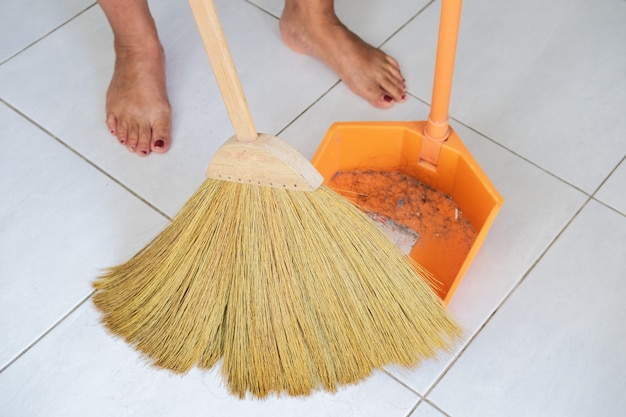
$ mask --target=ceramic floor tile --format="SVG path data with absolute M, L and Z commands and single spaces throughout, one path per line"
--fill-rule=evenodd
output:
M 102 268 L 125 260 L 165 226 L 166 220 L 102 173 L 1 102 L 7 102 L 171 217 L 199 185 L 210 157 L 232 132 L 187 3 L 150 0 L 167 56 L 169 92 L 174 111 L 174 142 L 170 153 L 141 159 L 120 148 L 104 126 L 104 98 L 113 67 L 112 36 L 105 17 L 93 1 L 67 0 L 53 6 L 44 1 L 7 0 L 0 15 L 0 63 L 49 32 L 54 32 L 0 65 L 0 192 L 9 198 L 0 199 L 0 365 L 0 416 L 219 416 L 332 415 L 437 417 L 506 416 L 621 416 L 626 406 L 622 393 L 626 387 L 626 336 L 622 303 L 626 233 L 624 190 L 626 182 L 625 101 L 626 55 L 620 53 L 626 34 L 626 2 L 620 0 L 499 2 L 492 0 L 465 1 L 450 114 L 472 129 L 452 121 L 460 137 L 504 197 L 504 205 L 476 259 L 457 290 L 449 308 L 466 330 L 467 342 L 414 370 L 391 368 L 361 383 L 332 395 L 320 393 L 311 397 L 240 401 L 228 395 L 217 372 L 194 371 L 183 377 L 152 369 L 133 350 L 104 331 L 89 300 L 72 310 L 92 292 L 89 283 Z M 337 121 L 425 119 L 429 109 L 415 98 L 388 111 L 375 109 L 354 95 L 318 60 L 291 52 L 280 40 L 277 21 L 283 0 L 216 0 L 258 130 L 277 134 L 311 158 L 330 124 Z M 411 94 L 428 103 L 430 99 L 440 1 L 336 0 L 337 13 L 347 26 L 368 42 L 380 46 L 400 62 Z M 423 402 L 414 392 L 429 395 Z M 578 213 L 592 193 L 594 198 Z
M 615 242 L 626 242 L 626 218 L 592 200 L 582 211 L 478 336 L 428 397 L 451 416 L 572 416 L 623 416 L 626 405 L 626 399 L 623 394 L 626 384 L 626 328 L 623 324 L 626 319 L 626 310 L 623 306 L 623 295 L 626 290 L 626 261 L 624 246 Z
M 195 24 L 187 3 L 156 0 L 151 5 L 167 55 L 169 88 L 174 114 L 173 146 L 167 154 L 140 158 L 121 147 L 108 132 L 104 124 L 104 106 L 106 89 L 113 69 L 112 35 L 103 13 L 95 7 L 18 56 L 0 67 L 0 96 L 89 159 L 170 215 L 175 214 L 203 180 L 206 167 L 214 151 L 234 133 L 226 114 Z M 334 74 L 313 58 L 293 53 L 281 43 L 277 19 L 242 0 L 217 1 L 220 13 L 258 130 L 267 133 L 277 133 L 337 81 Z
M 423 401 L 418 406 L 415 410 L 409 417 L 446 417 L 446 415 L 442 413 L 427 402 Z
M 615 209 L 626 215 L 626 160 L 623 160 L 619 167 L 614 171 L 607 181 L 596 194 L 595 197 Z
M 317 393 L 305 398 L 274 397 L 261 401 L 250 399 L 244 401 L 229 395 L 217 370 L 202 372 L 194 370 L 182 377 L 150 367 L 126 344 L 109 336 L 98 323 L 98 315 L 89 301 L 71 315 L 45 339 L 12 366 L 0 375 L 0 389 L 3 399 L 0 403 L 0 415 L 25 417 L 38 416 L 90 417 L 107 416 L 167 417 L 176 416 L 218 417 L 229 415 L 241 417 L 300 416 L 324 416 L 405 417 L 419 400 L 417 396 L 383 373 L 376 373 L 361 384 L 340 389 L 337 394 Z
M 429 3 L 429 0 L 395 0 L 391 1 L 377 0 L 337 0 L 335 4 L 335 12 L 341 21 L 361 38 L 372 45 L 379 46 L 385 41 L 399 28 L 407 22 Z M 248 0 L 252 3 L 256 4 L 276 17 L 280 17 L 285 0 Z
M 44 0 L 3 0 L 0 20 L 0 64 L 4 61 L 47 34 L 93 4 L 93 0 L 67 0 L 60 2 L 52 2 Z
M 457 290 L 449 308 L 465 328 L 468 338 L 481 326 L 585 202 L 587 196 L 461 125 L 454 124 L 457 133 L 504 198 L 505 202 L 488 235 L 485 243 Z M 378 120 L 424 120 L 428 111 L 426 106 L 413 99 L 388 111 L 348 105 L 352 99 L 347 89 L 337 86 L 283 132 L 283 136 L 295 142 L 306 156 L 312 155 L 329 125 L 335 121 Z M 391 372 L 419 393 L 424 393 L 445 369 L 453 356 L 442 354 L 441 359 L 422 364 L 417 370 L 390 368 Z
M 66 148 L 4 105 L 0 104 L 0 196 L 0 331 L 0 370 L 92 292 L 90 282 L 105 267 L 122 262 L 140 248 L 165 225 L 165 219 Z
M 529 1 L 511 3 L 494 0 L 481 0 L 464 4 L 451 102 L 451 115 L 588 193 L 593 193 L 618 163 L 626 151 L 623 133 L 626 129 L 626 102 L 623 98 L 626 90 L 626 54 L 620 54 L 626 34 L 626 1 L 607 0 L 591 3 L 583 0 Z M 440 1 L 430 6 L 384 46 L 401 61 L 409 91 L 430 103 Z

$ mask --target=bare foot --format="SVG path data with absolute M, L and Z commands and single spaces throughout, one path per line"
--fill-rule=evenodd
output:
M 280 21 L 280 29 L 283 42 L 289 47 L 297 52 L 315 56 L 329 66 L 354 93 L 364 98 L 377 108 L 390 108 L 394 102 L 402 102 L 406 100 L 406 86 L 397 61 L 380 50 L 369 45 L 348 29 L 340 22 L 332 9 L 313 13 L 298 6 L 296 2 L 286 2 Z
M 114 73 L 106 97 L 107 126 L 113 135 L 117 136 L 119 142 L 127 147 L 130 151 L 142 156 L 148 156 L 151 152 L 162 153 L 169 149 L 171 141 L 171 109 L 167 94 L 165 72 L 165 59 L 163 49 L 157 41 L 151 48 L 145 42 L 136 47 L 131 47 L 115 44 L 116 58 Z

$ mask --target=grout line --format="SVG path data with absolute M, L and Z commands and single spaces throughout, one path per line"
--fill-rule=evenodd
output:
M 428 8 L 433 4 L 434 4 L 436 0 L 431 0 L 426 4 L 411 17 L 403 24 L 402 24 L 390 35 L 379 45 L 379 48 L 381 48 L 388 42 L 397 34 L 413 21 L 419 16 Z
M 604 180 L 603 180 L 592 194 L 592 197 L 595 197 L 596 194 L 609 179 L 617 170 L 624 161 L 626 161 L 626 153 L 622 158 L 616 165 L 608 174 Z
M 95 292 L 93 289 L 91 292 L 59 319 L 54 323 L 38 337 L 25 348 L 14 357 L 7 362 L 0 370 L 0 374 L 6 370 L 28 352 L 43 339 L 54 330 L 80 307 L 85 304 L 86 301 L 90 299 Z
M 622 216 L 626 216 L 626 214 L 604 202 L 596 197 L 596 195 L 600 190 L 607 182 L 610 178 L 617 170 L 622 164 L 626 163 L 626 153 L 622 158 L 616 165 L 608 174 L 604 180 L 603 180 L 592 194 L 591 196 L 593 200 Z
M 257 4 L 251 0 L 243 0 L 244 2 L 249 4 L 254 7 L 266 14 L 277 19 L 280 19 L 280 16 L 276 16 L 272 13 L 261 6 Z
M 83 10 L 79 12 L 48 32 L 10 56 L 0 63 L 0 65 L 4 64 L 11 60 L 22 53 L 53 33 L 57 31 L 68 24 L 97 5 L 97 2 L 95 2 L 88 6 Z
M 412 97 L 419 101 L 430 108 L 430 103 L 424 99 L 423 99 L 412 93 L 408 91 L 407 90 L 407 95 Z
M 587 199 L 548 245 L 523 275 L 520 279 L 505 296 L 474 334 L 467 340 L 464 347 L 454 356 L 450 362 L 438 377 L 425 392 L 423 396 L 424 400 L 431 404 L 427 397 L 452 368 L 471 344 L 482 332 L 505 304 L 514 294 L 532 272 L 543 259 L 554 245 L 592 199 L 590 195 Z
M 408 390 L 416 395 L 419 399 L 415 406 L 410 410 L 406 417 L 410 417 L 415 411 L 419 405 L 425 402 L 426 403 L 434 408 L 446 417 L 451 417 L 432 402 L 427 399 L 418 392 L 408 385 L 403 381 L 397 377 L 391 372 L 384 368 L 382 370 L 386 375 L 390 377 L 402 386 Z
M 621 216 L 626 218 L 626 213 L 621 212 L 620 210 L 615 208 L 604 202 L 595 198 L 592 198 L 592 200 L 610 210 Z
M 418 396 L 420 400 L 424 397 L 418 392 L 403 381 L 397 377 L 391 372 L 384 368 L 382 368 L 382 372 L 386 374 L 387 376 L 391 378 L 396 382 L 401 385 L 412 393 L 413 393 Z
M 139 200 L 152 209 L 168 220 L 172 221 L 171 217 L 133 190 L 124 184 L 105 170 L 90 160 L 85 156 L 70 146 L 44 127 L 4 100 L 0 98 L 0 103 L 4 104 L 32 124 L 38 128 L 78 157 L 91 166 Z
M 413 406 L 411 410 L 409 410 L 408 415 L 407 413 L 406 417 L 411 417 L 412 414 L 416 411 L 420 404 L 424 401 L 423 398 L 420 397 L 416 404 Z
M 553 173 L 522 155 L 498 142 L 494 139 L 463 122 L 453 117 L 449 118 L 453 120 L 466 128 L 483 137 L 490 141 L 501 148 L 511 153 L 517 157 L 537 168 L 543 172 L 558 180 L 563 183 L 588 196 L 591 195 L 577 186 L 573 184 Z
M 337 86 L 343 81 L 339 80 L 332 85 L 316 99 L 309 105 L 300 113 L 290 121 L 281 129 L 279 131 L 275 136 L 280 136 L 286 129 L 294 123 L 301 117 L 310 109 L 317 103 L 321 100 L 328 94 Z
M 424 399 L 423 402 L 427 404 L 436 410 L 444 416 L 446 417 L 450 417 L 450 415 L 444 411 L 434 403 L 433 402 L 426 399 Z

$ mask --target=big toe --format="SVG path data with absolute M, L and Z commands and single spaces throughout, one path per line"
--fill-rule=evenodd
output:
M 372 100 L 369 100 L 370 104 L 371 104 L 375 107 L 383 109 L 386 109 L 392 107 L 394 102 L 393 98 L 385 93 L 380 97 L 376 99 Z
M 365 88 L 361 89 L 357 88 L 353 88 L 352 91 L 356 94 L 366 99 L 369 103 L 375 107 L 383 109 L 389 108 L 393 106 L 394 102 L 398 101 L 395 96 L 377 83 L 371 83 Z M 398 95 L 398 99 L 400 98 Z
M 167 115 L 160 118 L 154 123 L 152 129 L 151 150 L 156 153 L 163 153 L 168 151 L 170 147 L 171 143 L 171 118 Z
M 380 108 L 389 108 L 395 103 L 401 103 L 406 101 L 407 96 L 404 81 L 399 81 L 401 82 L 395 80 L 382 82 L 367 96 L 365 96 L 373 106 Z

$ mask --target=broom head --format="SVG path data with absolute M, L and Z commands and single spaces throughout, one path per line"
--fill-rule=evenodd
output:
M 282 392 L 292 395 L 306 395 L 319 388 L 334 392 L 339 385 L 358 382 L 385 365 L 415 366 L 424 359 L 434 357 L 439 349 L 448 350 L 461 334 L 459 328 L 429 286 L 423 270 L 403 254 L 367 216 L 342 197 L 321 184 L 321 176 L 308 162 L 278 138 L 262 135 L 262 142 L 227 142 L 211 161 L 208 177 L 166 229 L 127 263 L 110 269 L 95 282 L 94 303 L 103 314 L 104 325 L 143 353 L 157 366 L 184 373 L 194 366 L 211 369 L 219 360 L 230 391 L 242 397 L 249 393 L 259 397 Z

